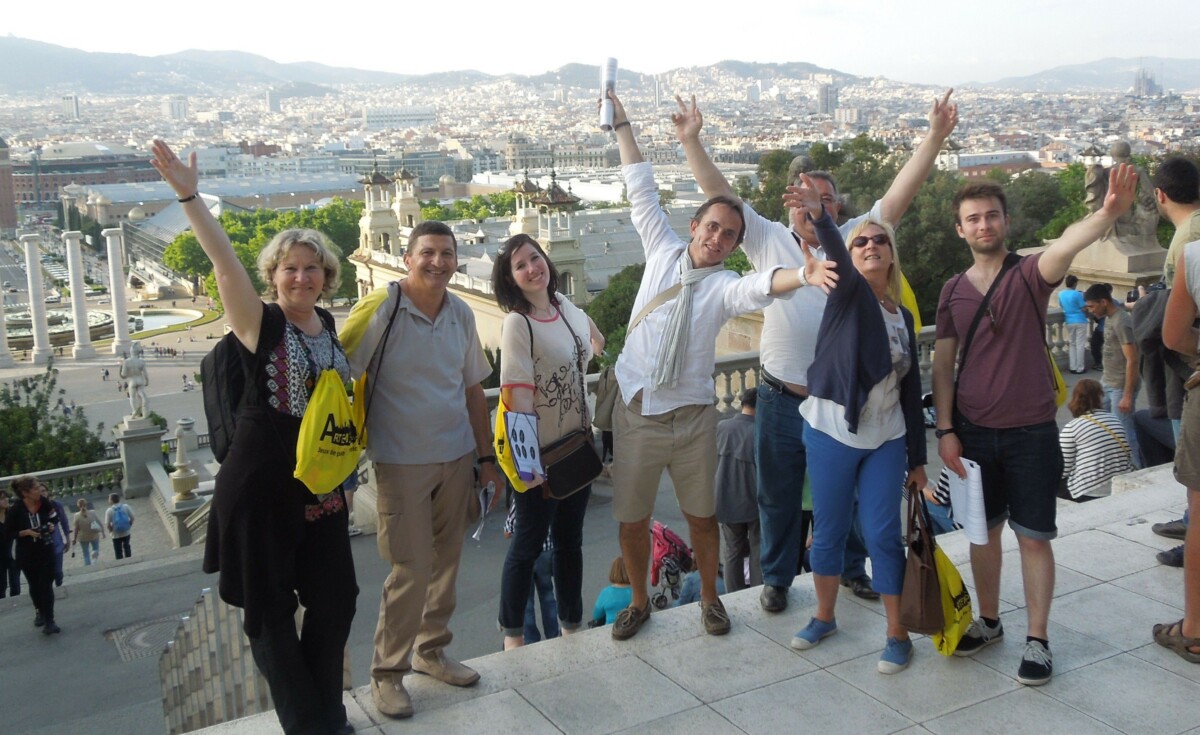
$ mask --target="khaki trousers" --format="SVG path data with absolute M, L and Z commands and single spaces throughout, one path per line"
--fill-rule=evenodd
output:
M 430 660 L 453 639 L 447 625 L 456 605 L 456 581 L 473 485 L 473 453 L 451 462 L 417 465 L 375 464 L 378 495 L 377 507 L 379 519 L 377 540 L 381 557 L 392 566 L 383 586 L 371 670 L 373 678 L 410 671 L 412 651 Z

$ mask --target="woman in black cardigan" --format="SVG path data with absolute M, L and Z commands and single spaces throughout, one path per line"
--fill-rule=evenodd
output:
M 814 510 L 814 532 L 810 558 L 818 601 L 815 617 L 792 639 L 793 648 L 809 649 L 837 630 L 834 611 L 847 536 L 855 507 L 873 565 L 875 589 L 880 592 L 887 617 L 887 640 L 877 668 L 883 674 L 902 672 L 911 660 L 912 644 L 898 617 L 905 558 L 900 529 L 900 489 L 905 485 L 925 486 L 926 451 L 913 315 L 900 305 L 901 279 L 893 229 L 885 222 L 866 219 L 851 230 L 849 248 L 819 200 L 819 193 L 806 176 L 802 187 L 790 187 L 785 199 L 789 207 L 801 208 L 811 220 L 826 257 L 837 262 L 841 281 L 829 297 L 822 318 L 813 365 L 809 370 L 808 399 L 801 404 Z
M 34 625 L 42 628 L 43 634 L 49 635 L 61 632 L 54 619 L 54 601 L 55 550 L 52 538 L 54 525 L 60 522 L 57 506 L 44 495 L 44 486 L 34 476 L 26 475 L 12 480 L 12 491 L 18 500 L 7 512 L 5 523 L 8 537 L 16 540 L 16 562 L 26 577 L 30 596 L 36 611 Z

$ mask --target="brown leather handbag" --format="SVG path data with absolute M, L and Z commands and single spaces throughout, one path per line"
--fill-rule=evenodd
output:
M 934 552 L 936 545 L 923 494 L 919 488 L 913 487 L 908 489 L 908 522 L 906 535 L 907 559 L 900 603 L 900 623 L 911 632 L 930 634 L 942 632 L 945 622 Z

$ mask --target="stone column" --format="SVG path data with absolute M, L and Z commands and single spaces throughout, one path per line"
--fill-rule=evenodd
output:
M 65 243 L 72 303 L 72 316 L 74 323 L 75 342 L 72 353 L 76 359 L 86 359 L 95 357 L 96 353 L 91 344 L 89 327 L 87 317 L 86 286 L 85 287 L 81 249 L 82 232 L 74 231 L 63 232 L 62 236 Z
M 0 294 L 0 368 L 4 368 L 13 367 L 15 363 L 8 345 L 7 330 L 7 325 L 5 317 L 4 294 Z
M 35 365 L 47 362 L 54 353 L 49 339 L 47 311 L 43 286 L 41 263 L 38 246 L 40 235 L 34 234 L 25 234 L 20 237 L 25 253 L 27 280 L 27 289 L 29 296 L 29 309 L 32 323 L 33 341 L 32 360 Z
M 112 346 L 112 354 L 127 354 L 131 345 L 129 334 L 123 263 L 123 237 L 121 228 L 109 228 L 102 231 L 102 235 L 106 238 L 109 278 L 109 287 L 115 325 L 114 340 Z

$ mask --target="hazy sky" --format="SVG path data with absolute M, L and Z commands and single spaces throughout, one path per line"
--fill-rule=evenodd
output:
M 498 0 L 399 0 L 349 3 L 210 0 L 150 4 L 128 0 L 61 0 L 43 7 L 8 8 L 0 20 L 0 33 L 86 50 L 156 55 L 192 49 L 248 51 L 281 62 L 314 61 L 336 66 L 405 73 L 474 69 L 492 73 L 540 73 L 570 62 L 596 64 L 615 55 L 623 68 L 650 73 L 730 59 L 764 62 L 805 61 L 853 74 L 935 84 L 987 81 L 1110 56 L 1199 58 L 1200 13 L 1194 0 L 1055 2 L 1051 0 L 911 0 L 848 0 L 813 3 L 806 0 L 742 0 L 728 3 L 549 0 L 521 3 Z M 522 12 L 519 7 L 542 8 L 548 12 Z M 618 7 L 637 9 L 618 16 Z

